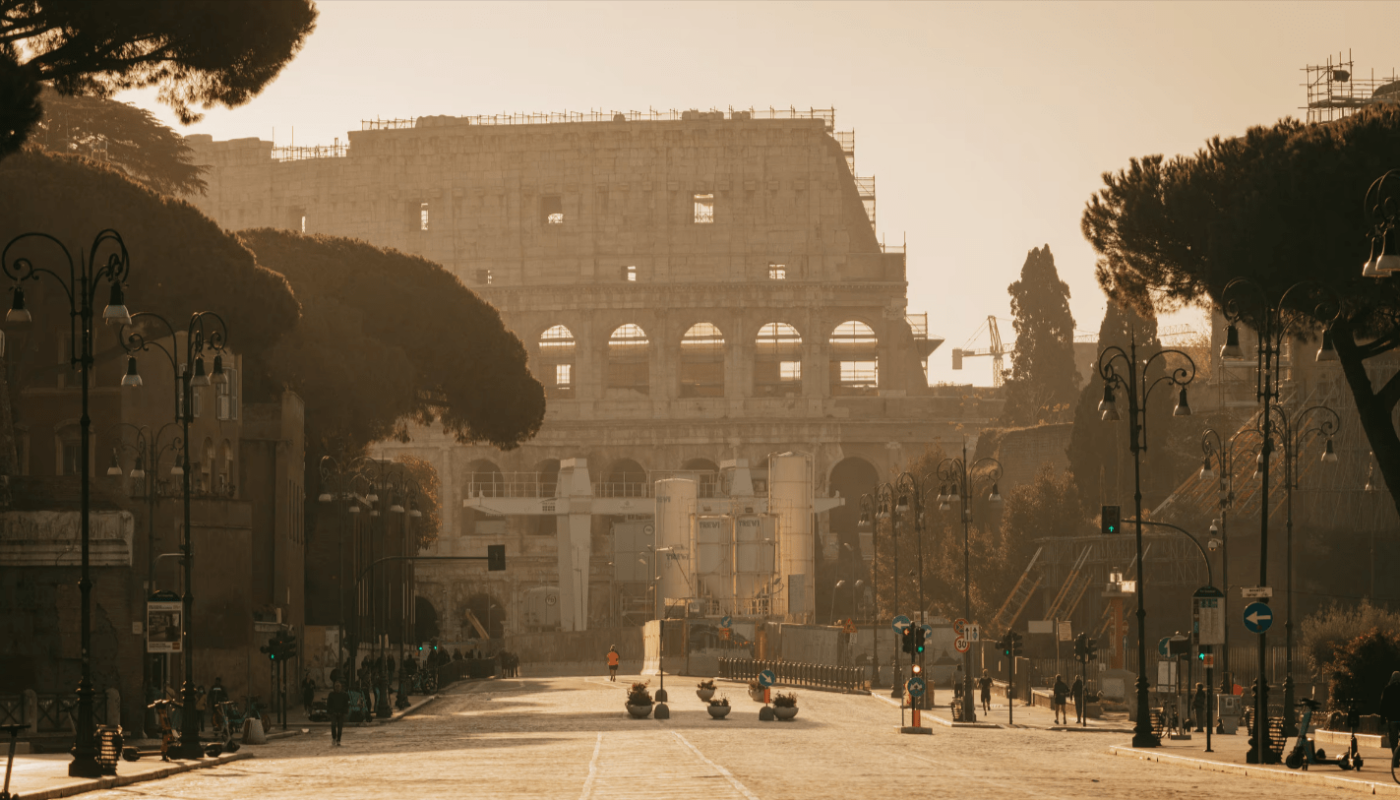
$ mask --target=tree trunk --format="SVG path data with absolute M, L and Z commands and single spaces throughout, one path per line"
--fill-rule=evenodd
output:
M 1390 379 L 1380 392 L 1375 391 L 1365 369 L 1364 358 L 1348 325 L 1339 322 L 1333 329 L 1333 338 L 1342 368 L 1356 405 L 1360 421 L 1382 477 L 1396 507 L 1400 514 L 1400 439 L 1392 420 L 1395 403 L 1392 386 L 1400 380 L 1400 373 Z

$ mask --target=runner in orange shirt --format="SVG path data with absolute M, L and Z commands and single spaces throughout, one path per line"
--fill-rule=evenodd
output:
M 620 657 L 616 649 L 616 645 L 612 645 L 607 654 L 608 665 L 610 672 L 610 682 L 616 682 L 616 676 L 619 665 Z

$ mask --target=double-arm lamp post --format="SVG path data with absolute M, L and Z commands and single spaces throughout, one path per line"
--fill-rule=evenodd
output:
M 95 779 L 101 775 L 97 754 L 91 662 L 90 493 L 90 476 L 92 471 L 89 405 L 89 380 L 94 361 L 93 338 L 94 307 L 100 282 L 109 283 L 109 301 L 102 313 L 103 322 L 119 325 L 131 322 L 122 285 L 129 273 L 129 256 L 122 238 L 115 230 L 107 229 L 98 232 L 86 254 L 79 250 L 77 263 L 66 247 L 53 236 L 42 233 L 25 233 L 10 241 L 0 255 L 0 267 L 14 283 L 11 308 L 5 317 L 8 325 L 23 325 L 32 321 L 31 312 L 27 309 L 22 285 L 25 280 L 38 280 L 46 274 L 64 290 L 70 315 L 70 366 L 79 369 L 81 390 L 80 440 L 80 677 L 77 692 L 77 712 L 75 740 L 68 775 Z M 12 255 L 12 250 L 23 242 L 55 245 L 67 264 L 67 277 L 47 267 L 37 265 L 21 252 Z
M 1235 500 L 1235 472 L 1237 461 L 1237 447 L 1247 439 L 1252 439 L 1260 435 L 1257 429 L 1248 428 L 1236 432 L 1226 440 L 1215 429 L 1207 429 L 1202 435 L 1202 449 L 1204 456 L 1200 477 L 1207 481 L 1218 480 L 1219 518 L 1212 521 L 1210 530 L 1213 538 L 1218 534 L 1222 563 L 1222 615 L 1226 620 L 1222 658 L 1222 674 L 1220 690 L 1223 694 L 1233 692 L 1233 678 L 1230 670 L 1229 649 L 1228 601 L 1230 590 L 1228 566 L 1229 539 L 1228 534 L 1228 516 Z M 1215 468 L 1217 463 L 1220 469 L 1217 475 Z
M 938 478 L 944 484 L 938 497 L 939 511 L 948 511 L 953 500 L 959 503 L 964 533 L 964 619 L 972 621 L 970 601 L 970 529 L 972 518 L 972 501 L 978 490 L 990 484 L 991 488 L 988 500 L 994 504 L 1002 501 L 997 485 L 1003 471 L 1000 462 L 994 458 L 988 457 L 969 463 L 964 439 L 961 457 L 943 459 L 937 467 Z M 963 654 L 964 668 L 962 721 L 970 722 L 976 721 L 973 687 L 971 647 Z
M 1283 380 L 1282 355 L 1289 338 L 1305 332 L 1319 322 L 1324 326 L 1323 340 L 1317 355 L 1317 361 L 1332 361 L 1337 357 L 1331 341 L 1330 327 L 1340 315 L 1340 306 L 1333 292 L 1317 282 L 1307 281 L 1289 286 L 1275 300 L 1259 283 L 1247 278 L 1237 278 L 1227 283 L 1222 293 L 1222 312 L 1229 323 L 1226 342 L 1221 351 L 1222 358 L 1244 358 L 1237 327 L 1244 320 L 1257 333 L 1256 364 L 1256 400 L 1261 404 L 1259 430 L 1265 434 L 1258 459 L 1260 482 L 1260 552 L 1259 587 L 1268 587 L 1268 550 L 1270 467 L 1278 426 L 1275 415 Z M 1258 690 L 1255 695 L 1254 740 L 1247 756 L 1248 763 L 1271 763 L 1277 760 L 1269 747 L 1268 666 L 1267 633 L 1258 634 Z M 1291 709 L 1285 709 L 1285 720 L 1292 718 Z
M 1195 377 L 1195 364 L 1185 352 L 1172 349 L 1160 350 L 1143 360 L 1139 360 L 1134 335 L 1127 350 L 1117 346 L 1107 347 L 1098 358 L 1098 373 L 1105 383 L 1104 397 L 1099 406 L 1104 421 L 1115 421 L 1121 418 L 1116 396 L 1119 391 L 1126 395 L 1130 446 L 1134 468 L 1135 536 L 1137 575 L 1137 623 L 1138 675 L 1136 681 L 1136 720 L 1132 742 L 1134 747 L 1157 747 L 1160 743 L 1152 728 L 1146 673 L 1145 592 L 1142 539 L 1141 453 L 1147 449 L 1147 404 L 1154 389 L 1164 384 L 1179 388 L 1178 403 L 1173 412 L 1174 416 L 1190 416 L 1186 387 Z M 1153 379 L 1150 374 L 1152 364 L 1160 358 L 1165 374 Z M 1174 368 L 1165 362 L 1173 354 L 1184 363 Z
M 895 489 L 891 483 L 885 482 L 874 486 L 871 492 L 862 496 L 862 515 L 858 528 L 861 532 L 872 531 L 874 563 L 872 582 L 879 568 L 878 555 L 879 526 L 881 522 L 891 520 Z M 892 580 L 894 591 L 891 617 L 898 615 L 900 606 L 899 599 L 899 571 L 897 534 L 892 523 L 890 530 L 893 565 Z M 892 655 L 891 697 L 902 698 L 903 692 L 899 660 L 900 644 L 899 637 L 894 637 Z M 878 617 L 879 596 L 877 588 L 876 593 L 877 617 Z
M 191 486 L 193 463 L 190 457 L 190 424 L 194 417 L 194 390 L 227 381 L 221 354 L 227 338 L 227 328 L 222 318 L 215 313 L 206 311 L 192 314 L 186 328 L 182 361 L 179 341 L 174 326 L 162 316 L 151 312 L 142 312 L 131 316 L 119 333 L 120 342 L 128 354 L 128 371 L 122 382 L 123 387 L 139 388 L 143 382 L 138 370 L 136 352 L 148 352 L 153 348 L 165 355 L 172 369 L 176 419 L 182 427 L 183 462 L 182 469 L 184 512 L 183 540 L 184 590 L 182 601 L 183 630 L 182 655 L 184 671 L 182 730 L 176 758 L 198 759 L 204 756 L 199 740 L 199 720 L 195 710 L 198 699 L 193 667 L 194 651 L 192 631 L 193 585 Z M 157 339 L 149 340 L 143 330 L 146 323 L 157 323 L 172 342 L 168 349 Z M 212 372 L 207 372 L 203 356 L 206 351 L 213 354 Z
M 353 522 L 361 511 L 357 497 L 354 491 L 354 477 L 334 456 L 324 455 L 320 460 L 318 467 L 321 489 L 317 501 L 322 504 L 329 504 L 338 499 L 345 502 L 353 534 Z M 337 524 L 337 546 L 338 640 L 337 665 L 345 665 L 342 671 L 344 685 L 348 688 L 353 687 L 355 670 L 354 655 L 346 641 L 344 577 L 346 573 L 344 539 L 344 524 Z

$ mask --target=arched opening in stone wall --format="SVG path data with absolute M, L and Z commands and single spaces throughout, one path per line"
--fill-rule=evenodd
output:
M 469 463 L 462 494 L 463 498 L 472 497 L 506 497 L 506 488 L 504 475 L 496 464 L 486 459 L 476 459 Z M 461 522 L 460 536 L 490 533 L 504 533 L 505 521 L 503 517 L 494 517 L 472 508 L 463 508 L 459 518 Z
M 537 377 L 545 387 L 548 396 L 560 398 L 569 398 L 574 396 L 574 369 L 576 354 L 576 341 L 571 331 L 563 325 L 554 325 L 543 332 L 539 341 L 539 351 L 541 367 Z
M 647 497 L 649 480 L 647 472 L 637 461 L 623 458 L 613 461 L 604 472 L 602 481 L 599 485 L 597 494 L 601 496 L 616 497 Z
M 854 617 L 864 618 L 873 614 L 873 601 L 865 559 L 866 538 L 858 532 L 861 495 L 870 493 L 879 480 L 879 472 L 870 462 L 858 457 L 847 457 L 833 466 L 828 481 L 828 493 L 832 496 L 839 494 L 846 503 L 828 512 L 828 530 L 835 543 L 835 559 L 819 561 L 817 580 L 817 610 L 819 615 L 834 619 Z
M 475 593 L 466 598 L 463 612 L 465 617 L 468 611 L 487 632 L 492 640 L 503 638 L 507 619 L 505 606 L 494 596 L 488 593 Z M 480 633 L 468 617 L 463 629 L 468 639 L 480 639 Z
M 415 599 L 415 641 L 423 644 L 440 635 L 438 620 L 438 613 L 431 601 L 424 597 L 418 595 Z
M 753 371 L 755 396 L 781 396 L 787 394 L 797 394 L 801 392 L 802 338 L 798 331 L 788 323 L 772 322 L 762 326 L 757 336 Z
M 628 390 L 643 394 L 649 394 L 649 340 L 644 330 L 637 325 L 629 323 L 616 328 L 610 336 L 608 344 L 607 377 L 606 388 Z
M 695 472 L 696 474 L 698 496 L 704 498 L 716 497 L 719 468 L 717 464 L 709 459 L 699 458 L 686 460 L 682 466 L 682 470 Z
M 878 386 L 878 340 L 871 326 L 859 321 L 850 320 L 841 323 L 833 330 L 829 342 L 830 355 L 829 379 L 832 396 L 859 396 L 876 394 Z
M 701 322 L 690 327 L 684 335 L 680 344 L 680 397 L 723 397 L 725 388 L 724 371 L 725 363 L 725 342 L 722 332 L 711 323 Z

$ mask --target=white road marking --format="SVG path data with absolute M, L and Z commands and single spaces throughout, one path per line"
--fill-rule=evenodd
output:
M 597 774 L 597 765 L 602 743 L 602 733 L 598 732 L 596 742 L 592 757 L 590 761 L 588 774 L 579 800 L 588 800 L 592 793 Z
M 721 774 L 738 791 L 748 800 L 759 800 L 759 798 L 751 792 L 728 770 L 705 757 L 700 751 L 681 734 L 676 731 L 672 731 L 673 735 L 697 756 L 702 761 Z

